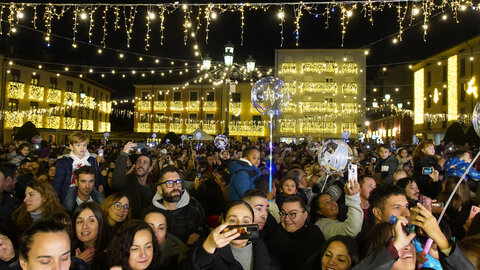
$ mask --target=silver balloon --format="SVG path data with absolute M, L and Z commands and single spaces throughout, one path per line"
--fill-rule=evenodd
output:
M 214 144 L 218 149 L 222 149 L 223 150 L 227 148 L 228 144 L 228 139 L 225 135 L 221 134 L 219 134 L 214 140 Z
M 322 146 L 319 153 L 319 162 L 321 169 L 325 171 L 329 175 L 341 172 L 347 171 L 348 165 L 353 161 L 353 153 L 350 147 L 346 143 L 339 140 L 327 140 Z
M 289 101 L 290 98 L 288 94 L 283 94 L 282 89 L 283 81 L 277 78 L 271 77 L 266 77 L 257 81 L 254 85 L 251 92 L 251 96 L 252 102 L 254 106 L 260 113 L 264 115 L 268 115 L 272 114 L 277 115 L 280 113 L 281 105 Z
M 478 136 L 480 136 L 480 100 L 476 105 L 472 114 L 472 124 L 474 129 Z

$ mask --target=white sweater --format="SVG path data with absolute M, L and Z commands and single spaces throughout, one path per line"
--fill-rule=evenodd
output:
M 347 219 L 343 222 L 326 218 L 321 218 L 317 221 L 316 221 L 315 225 L 319 227 L 322 232 L 325 239 L 326 240 L 336 235 L 343 235 L 347 236 L 356 237 L 361 230 L 363 221 L 363 216 L 364 214 L 361 208 L 360 203 L 361 201 L 359 193 L 352 195 L 345 195 L 345 203 L 348 208 Z

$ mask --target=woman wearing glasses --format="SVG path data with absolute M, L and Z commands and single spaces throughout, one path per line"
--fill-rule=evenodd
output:
M 74 232 L 72 253 L 77 257 L 90 264 L 91 269 L 106 269 L 106 249 L 110 240 L 110 235 L 108 230 L 106 221 L 103 215 L 101 208 L 97 203 L 91 202 L 86 202 L 78 206 L 73 213 L 72 220 L 74 223 Z
M 245 270 L 258 269 L 267 270 L 280 269 L 277 264 L 272 258 L 267 248 L 262 239 L 258 238 L 250 239 L 236 239 L 241 235 L 236 229 L 226 230 L 228 225 L 246 225 L 253 224 L 254 220 L 254 213 L 250 205 L 243 201 L 239 200 L 230 204 L 227 208 L 221 225 L 214 229 L 202 243 L 193 247 L 187 258 L 183 262 L 184 269 L 201 269 L 205 270 L 216 269 Z
M 107 197 L 103 204 L 101 206 L 103 214 L 106 219 L 110 229 L 111 234 L 113 235 L 117 228 L 126 221 L 130 219 L 131 212 L 130 209 L 130 200 L 127 194 L 119 192 L 114 193 Z
M 282 205 L 280 214 L 281 218 L 281 226 L 267 242 L 270 252 L 276 257 L 283 269 L 304 269 L 304 263 L 314 251 L 325 242 L 323 235 L 319 228 L 313 224 L 307 222 L 309 213 L 306 209 L 304 200 L 297 196 L 291 196 L 285 199 Z

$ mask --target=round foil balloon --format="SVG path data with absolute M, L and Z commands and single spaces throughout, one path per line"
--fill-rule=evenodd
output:
M 254 85 L 251 92 L 251 96 L 252 102 L 254 106 L 260 113 L 264 115 L 268 115 L 273 114 L 278 115 L 280 111 L 281 105 L 288 102 L 289 98 L 288 94 L 283 94 L 282 89 L 283 81 L 277 78 L 271 77 L 266 77 L 257 81 Z
M 214 144 L 218 149 L 222 149 L 223 150 L 227 148 L 228 144 L 228 139 L 225 135 L 221 134 L 219 134 L 214 140 Z
M 480 100 L 476 105 L 472 114 L 472 124 L 474 129 L 478 136 L 480 136 Z
M 345 171 L 348 167 L 348 164 L 352 163 L 353 157 L 353 153 L 349 146 L 346 143 L 339 140 L 327 140 L 322 146 L 319 153 L 319 163 L 321 168 L 328 174 L 333 174 Z

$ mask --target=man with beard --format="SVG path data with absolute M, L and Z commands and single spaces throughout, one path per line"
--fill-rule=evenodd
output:
M 190 246 L 194 244 L 201 236 L 206 236 L 206 227 L 205 216 L 202 207 L 199 202 L 189 195 L 187 191 L 183 189 L 184 178 L 182 173 L 176 168 L 172 166 L 168 166 L 159 171 L 159 179 L 157 188 L 157 192 L 152 200 L 153 206 L 159 208 L 162 213 L 166 216 L 168 232 L 176 236 L 185 243 Z
M 133 172 L 127 175 L 127 161 L 129 158 L 128 154 L 138 145 L 132 142 L 128 142 L 124 147 L 123 151 L 117 158 L 112 178 L 112 189 L 128 194 L 130 198 L 130 203 L 132 218 L 139 219 L 141 218 L 142 209 L 151 205 L 152 199 L 156 192 L 155 184 L 147 180 L 148 176 L 152 170 L 152 161 L 151 157 L 145 154 L 141 154 L 137 157 Z

